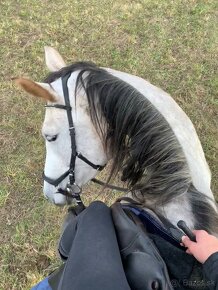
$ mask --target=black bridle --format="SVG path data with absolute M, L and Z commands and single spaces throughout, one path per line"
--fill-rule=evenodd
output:
M 58 188 L 58 192 L 64 195 L 69 198 L 75 198 L 77 203 L 82 203 L 80 196 L 81 188 L 76 184 L 75 179 L 75 162 L 77 157 L 79 158 L 96 170 L 101 171 L 106 165 L 95 165 L 85 157 L 79 152 L 78 153 L 76 148 L 75 129 L 72 114 L 72 108 L 70 104 L 69 93 L 67 85 L 68 80 L 71 74 L 69 73 L 62 77 L 62 84 L 63 92 L 65 103 L 65 105 L 55 104 L 54 105 L 50 104 L 45 106 L 46 107 L 62 109 L 66 110 L 68 119 L 70 136 L 71 140 L 71 157 L 70 162 L 69 169 L 59 177 L 57 179 L 53 179 L 46 176 L 43 171 L 43 179 L 50 184 L 56 187 L 69 175 L 69 181 L 65 189 Z

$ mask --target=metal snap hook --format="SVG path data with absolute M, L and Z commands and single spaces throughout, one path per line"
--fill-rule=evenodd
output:
M 76 184 L 77 183 L 71 184 L 68 183 L 66 188 L 67 192 L 71 195 L 73 195 L 77 194 L 77 195 L 81 194 L 82 190 L 83 189 Z

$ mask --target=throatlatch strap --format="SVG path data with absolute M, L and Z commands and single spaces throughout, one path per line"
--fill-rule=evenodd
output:
M 96 165 L 94 164 L 85 157 L 80 153 L 77 153 L 77 157 L 79 158 L 89 165 L 93 168 L 99 171 L 103 170 L 105 166 L 106 165 Z

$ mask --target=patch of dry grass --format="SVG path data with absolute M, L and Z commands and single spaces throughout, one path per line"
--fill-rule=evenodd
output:
M 217 67 L 216 35 L 217 31 L 215 18 L 216 2 L 212 0 L 178 0 L 174 1 L 142 0 L 83 1 L 69 0 L 62 1 L 34 0 L 3 0 L 0 4 L 0 93 L 1 109 L 0 120 L 1 124 L 0 137 L 0 195 L 1 217 L 0 290 L 27 289 L 51 271 L 58 263 L 55 252 L 57 239 L 59 234 L 59 225 L 66 210 L 51 205 L 43 199 L 41 174 L 44 157 L 44 146 L 40 134 L 40 128 L 43 117 L 43 105 L 30 98 L 25 97 L 14 86 L 10 78 L 16 76 L 28 76 L 38 81 L 43 79 L 47 72 L 44 65 L 43 46 L 48 45 L 58 48 L 69 62 L 80 60 L 90 60 L 104 67 L 110 67 L 139 75 L 167 91 L 173 96 L 190 117 L 195 125 L 213 174 L 212 185 L 214 192 L 218 190 L 217 175 L 218 170 L 217 157 L 217 79 L 215 74 Z M 92 198 L 92 193 L 96 191 L 96 186 L 86 188 L 88 203 Z M 114 192 L 110 197 L 110 201 L 116 196 Z M 105 194 L 102 200 L 109 200 Z

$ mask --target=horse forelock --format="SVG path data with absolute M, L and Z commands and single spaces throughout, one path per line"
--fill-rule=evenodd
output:
M 85 90 L 89 106 L 89 112 L 93 123 L 101 134 L 106 148 L 110 153 L 113 159 L 113 163 L 110 176 L 120 171 L 122 172 L 122 180 L 128 182 L 133 194 L 142 204 L 146 204 L 146 199 L 150 198 L 156 203 L 166 203 L 174 197 L 187 192 L 191 182 L 191 178 L 185 156 L 179 143 L 173 131 L 167 121 L 155 107 L 145 97 L 129 84 L 91 63 L 82 62 L 71 65 L 49 75 L 46 81 L 51 82 L 69 72 L 79 71 L 76 82 L 75 94 L 80 87 Z

